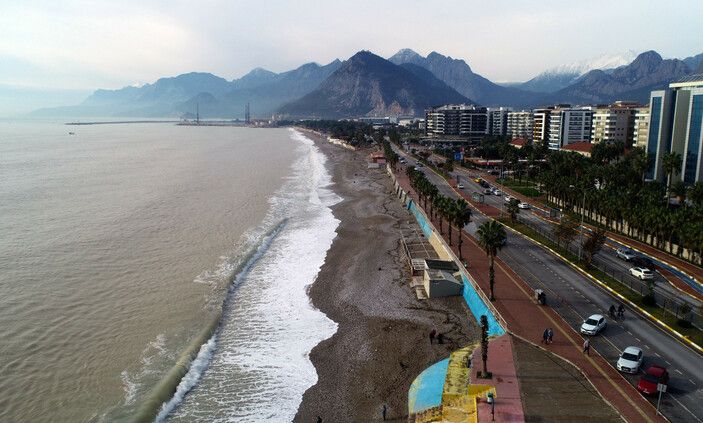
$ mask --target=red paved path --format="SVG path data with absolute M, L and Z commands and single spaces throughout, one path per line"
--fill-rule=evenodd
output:
M 585 356 L 582 352 L 583 338 L 554 311 L 548 307 L 537 306 L 532 300 L 532 289 L 510 268 L 498 258 L 495 262 L 495 292 L 496 300 L 493 304 L 507 323 L 508 330 L 536 343 L 540 342 L 544 328 L 551 327 L 555 330 L 554 343 L 546 348 L 574 364 L 582 371 L 601 394 L 628 422 L 666 422 L 664 418 L 656 415 L 656 409 L 605 360 L 591 347 L 591 356 Z M 489 261 L 484 252 L 472 237 L 462 230 L 464 240 L 462 253 L 469 261 L 468 271 L 485 294 L 489 293 L 488 278 Z M 396 177 L 401 186 L 417 201 L 417 197 L 412 189 L 404 172 L 397 172 Z M 495 215 L 500 212 L 491 206 L 479 205 L 488 215 Z M 456 254 L 456 241 L 458 230 L 453 230 L 453 248 Z M 438 229 L 439 222 L 433 222 Z M 447 240 L 447 233 L 442 234 Z
M 496 387 L 496 393 L 495 420 L 501 422 L 525 422 L 525 417 L 520 395 L 520 390 L 515 367 L 512 342 L 508 334 L 492 339 L 489 343 L 489 353 L 487 363 L 487 370 L 492 373 L 492 380 L 478 379 L 476 372 L 482 369 L 481 351 L 480 347 L 476 349 L 472 358 L 472 368 L 471 381 L 475 384 L 488 384 Z M 491 422 L 491 407 L 484 400 L 477 404 L 479 422 Z

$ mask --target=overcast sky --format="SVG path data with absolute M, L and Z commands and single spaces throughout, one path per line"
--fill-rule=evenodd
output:
M 69 89 L 117 88 L 191 71 L 211 72 L 227 79 L 237 78 L 258 66 L 277 72 L 291 69 L 309 61 L 326 63 L 336 58 L 345 59 L 364 48 L 386 57 L 407 46 L 425 55 L 433 50 L 466 60 L 474 71 L 496 81 L 525 81 L 546 68 L 595 56 L 630 50 L 656 50 L 665 57 L 684 57 L 703 52 L 703 1 L 499 1 L 411 1 L 369 0 L 341 1 L 278 1 L 256 0 L 169 1 L 132 0 L 109 1 L 87 0 L 46 1 L 19 0 L 0 0 L 0 84 Z

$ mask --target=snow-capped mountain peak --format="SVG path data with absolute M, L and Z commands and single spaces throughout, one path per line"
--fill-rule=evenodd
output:
M 633 50 L 629 50 L 618 54 L 606 54 L 580 61 L 557 66 L 544 71 L 541 75 L 550 74 L 548 75 L 561 74 L 575 74 L 580 76 L 592 70 L 601 69 L 601 70 L 612 69 L 629 64 L 641 53 Z

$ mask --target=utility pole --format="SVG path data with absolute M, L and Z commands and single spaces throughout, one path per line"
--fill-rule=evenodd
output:
M 199 103 L 196 103 L 196 124 L 200 125 L 199 124 Z
M 585 207 L 586 191 L 584 188 L 583 200 L 581 212 L 581 222 L 580 229 L 578 257 L 579 261 L 581 261 L 582 257 L 583 234 L 584 227 L 585 209 Z

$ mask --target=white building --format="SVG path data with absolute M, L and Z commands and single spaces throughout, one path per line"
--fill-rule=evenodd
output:
M 548 142 L 549 138 L 549 125 L 550 115 L 553 108 L 544 108 L 540 109 L 534 109 L 532 113 L 533 121 L 533 133 L 532 138 L 533 142 L 537 143 L 541 143 Z
M 558 150 L 570 143 L 587 141 L 590 142 L 591 138 L 592 120 L 594 111 L 592 107 L 560 108 L 553 109 L 550 113 L 549 126 L 549 148 L 553 150 Z
M 599 107 L 594 111 L 593 116 L 591 136 L 591 142 L 596 143 L 606 142 L 604 143 L 622 142 L 625 146 L 629 146 L 633 145 L 633 136 L 636 111 L 642 106 L 636 103 L 619 101 L 611 105 L 603 107 Z
M 531 142 L 533 138 L 533 113 L 530 111 L 510 111 L 507 116 L 507 134 L 511 139 L 518 138 L 522 138 Z
M 493 136 L 499 137 L 503 137 L 507 135 L 508 115 L 511 109 L 506 107 L 501 107 L 497 108 L 487 108 L 488 118 L 488 133 Z
M 478 107 L 471 105 L 462 104 L 460 105 L 446 105 L 429 109 L 426 112 L 425 125 L 425 131 L 428 136 L 437 137 L 447 136 L 460 138 L 465 142 L 476 143 L 480 141 L 488 134 L 488 113 L 486 108 Z
M 641 147 L 646 149 L 649 132 L 649 128 L 650 112 L 649 107 L 642 107 L 638 108 L 635 114 L 633 134 L 633 144 L 637 147 Z

